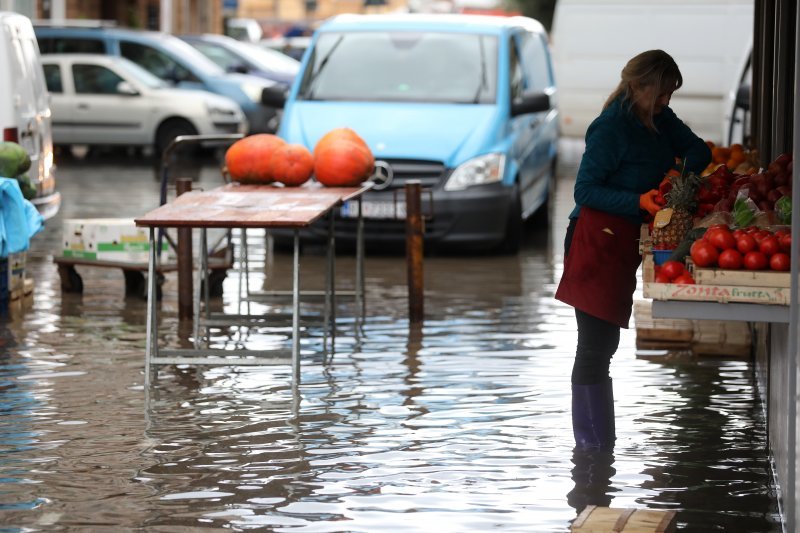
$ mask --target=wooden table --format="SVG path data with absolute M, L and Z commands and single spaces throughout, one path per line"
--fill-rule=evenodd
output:
M 137 226 L 149 227 L 150 251 L 148 269 L 148 296 L 145 386 L 149 388 L 152 365 L 165 364 L 245 365 L 285 364 L 286 360 L 269 357 L 272 351 L 238 350 L 191 349 L 159 350 L 157 334 L 155 273 L 158 267 L 156 248 L 156 229 L 166 227 L 201 229 L 200 274 L 207 273 L 207 248 L 205 231 L 209 228 L 258 228 L 262 229 L 281 228 L 294 230 L 293 288 L 291 357 L 293 381 L 298 385 L 300 376 L 299 341 L 299 310 L 300 290 L 299 267 L 299 231 L 325 216 L 329 216 L 328 259 L 328 273 L 326 287 L 326 316 L 335 296 L 333 275 L 334 247 L 334 209 L 349 200 L 357 200 L 359 207 L 357 239 L 356 284 L 357 301 L 362 298 L 363 262 L 363 219 L 361 215 L 361 195 L 372 186 L 366 183 L 359 187 L 326 188 L 316 184 L 294 188 L 266 185 L 251 185 L 230 184 L 208 191 L 194 191 L 184 194 L 134 220 Z M 199 325 L 200 291 L 201 282 L 196 292 L 195 307 L 195 328 Z

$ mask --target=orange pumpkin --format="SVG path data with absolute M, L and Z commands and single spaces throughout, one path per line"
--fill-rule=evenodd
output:
M 298 186 L 309 180 L 314 170 L 314 158 L 310 151 L 304 146 L 299 144 L 287 144 L 277 149 L 272 156 L 270 166 L 270 174 L 275 180 L 287 186 Z
M 231 145 L 225 153 L 225 165 L 233 181 L 251 184 L 267 184 L 275 181 L 270 172 L 271 158 L 275 151 L 286 144 L 284 140 L 274 134 L 256 134 L 242 138 Z
M 335 140 L 347 140 L 361 144 L 364 148 L 368 149 L 368 145 L 355 131 L 350 128 L 344 127 L 340 127 L 329 131 L 318 141 L 314 149 L 314 155 L 316 156 L 318 151 L 324 148 L 329 143 Z
M 372 153 L 366 146 L 354 141 L 345 139 L 333 139 L 326 142 L 315 154 L 314 174 L 317 180 L 325 186 L 340 187 L 357 186 L 370 176 L 374 168 L 374 157 Z

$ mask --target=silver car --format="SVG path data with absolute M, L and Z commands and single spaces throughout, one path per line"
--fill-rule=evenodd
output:
M 161 80 L 125 58 L 92 54 L 54 54 L 41 56 L 47 85 L 50 94 L 54 145 L 104 145 L 153 146 L 159 155 L 173 139 L 179 135 L 244 133 L 247 126 L 246 120 L 239 106 L 231 99 L 205 91 L 171 88 Z

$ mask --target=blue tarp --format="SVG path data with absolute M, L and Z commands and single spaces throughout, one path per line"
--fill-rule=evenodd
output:
M 34 205 L 23 197 L 18 181 L 14 179 L 0 177 L 0 258 L 4 258 L 11 254 L 28 250 L 30 238 L 43 229 L 43 218 Z

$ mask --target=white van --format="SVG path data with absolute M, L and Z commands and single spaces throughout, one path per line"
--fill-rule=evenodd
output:
M 728 112 L 726 101 L 730 88 L 741 74 L 741 59 L 752 44 L 754 0 L 679 0 L 642 2 L 638 0 L 558 0 L 553 21 L 552 44 L 563 135 L 583 138 L 587 127 L 599 113 L 606 98 L 618 83 L 622 67 L 632 56 L 649 49 L 663 49 L 675 58 L 683 74 L 684 86 L 672 97 L 671 108 L 701 137 L 719 144 L 727 139 L 727 132 L 723 132 L 724 117 Z
M 50 218 L 59 211 L 61 196 L 55 189 L 49 96 L 47 91 L 37 42 L 31 22 L 27 17 L 16 13 L 0 11 L 0 127 L 4 140 L 18 143 L 28 151 L 31 161 L 31 168 L 28 175 L 37 188 L 37 196 L 31 200 L 45 218 Z

